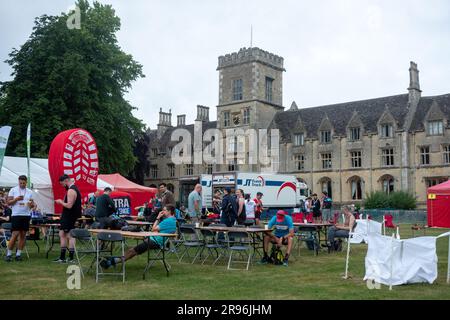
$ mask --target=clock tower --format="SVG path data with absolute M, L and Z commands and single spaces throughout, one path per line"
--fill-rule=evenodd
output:
M 255 47 L 251 48 L 243 48 L 238 51 L 218 58 L 219 84 L 219 103 L 217 107 L 217 127 L 225 132 L 229 132 L 229 129 L 267 129 L 276 112 L 284 109 L 282 105 L 282 77 L 285 70 L 283 66 L 284 58 Z M 241 166 L 238 162 L 237 170 L 246 171 L 253 171 L 258 169 L 251 166 Z M 221 170 L 228 171 L 226 164 Z M 230 148 L 230 143 L 225 144 Z

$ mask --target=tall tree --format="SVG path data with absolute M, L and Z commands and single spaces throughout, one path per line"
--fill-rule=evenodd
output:
M 6 62 L 13 67 L 12 80 L 1 84 L 0 109 L 0 125 L 12 125 L 12 131 L 7 151 L 9 155 L 24 156 L 26 148 L 25 139 L 27 123 L 32 122 L 32 156 L 46 157 L 52 140 L 60 131 L 78 127 L 88 130 L 96 140 L 98 147 L 101 172 L 119 172 L 126 175 L 133 170 L 136 159 L 133 153 L 135 143 L 145 128 L 142 122 L 132 115 L 133 107 L 123 96 L 131 87 L 131 83 L 140 77 L 144 77 L 141 65 L 119 47 L 116 34 L 120 28 L 120 20 L 111 6 L 94 2 L 91 6 L 87 0 L 79 0 L 76 5 L 80 8 L 81 29 L 69 29 L 66 24 L 70 15 L 63 13 L 58 16 L 44 15 L 35 19 L 35 25 L 29 39 L 18 49 L 13 49 Z

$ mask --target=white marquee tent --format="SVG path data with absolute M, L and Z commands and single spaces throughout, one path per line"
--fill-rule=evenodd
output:
M 43 212 L 49 213 L 53 213 L 54 203 L 51 179 L 48 170 L 48 159 L 30 158 L 30 178 L 35 199 L 38 206 Z M 5 156 L 3 162 L 3 166 L 1 170 L 0 181 L 0 188 L 11 188 L 18 185 L 18 177 L 21 175 L 27 175 L 28 168 L 27 165 L 27 158 L 23 157 L 13 157 Z M 103 180 L 99 179 L 97 181 L 97 188 L 102 189 L 106 187 L 110 187 L 113 189 L 115 188 Z

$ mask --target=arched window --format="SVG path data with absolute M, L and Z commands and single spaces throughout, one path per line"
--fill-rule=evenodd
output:
M 389 194 L 393 192 L 394 192 L 394 177 L 386 174 L 381 177 L 380 177 L 379 181 L 381 184 L 382 189 L 385 193 Z
M 363 184 L 362 179 L 358 176 L 351 176 L 353 177 L 349 178 L 347 182 L 350 183 L 350 188 L 351 196 L 352 200 L 360 200 L 362 199 L 363 189 Z
M 318 183 L 319 183 L 321 192 L 327 192 L 328 195 L 331 199 L 332 197 L 332 183 L 331 179 L 327 177 L 324 177 L 320 179 Z

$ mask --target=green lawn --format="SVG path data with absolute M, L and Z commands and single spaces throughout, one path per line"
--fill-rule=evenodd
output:
M 439 239 L 437 244 L 439 260 L 438 264 L 439 274 L 434 284 L 422 284 L 395 286 L 391 292 L 385 285 L 379 290 L 369 290 L 363 280 L 366 245 L 355 245 L 352 249 L 350 264 L 350 274 L 353 278 L 346 280 L 342 279 L 345 263 L 345 251 L 328 255 L 325 251 L 316 257 L 307 248 L 302 248 L 301 256 L 293 255 L 289 267 L 254 264 L 249 271 L 227 271 L 223 264 L 214 266 L 176 262 L 174 257 L 169 258 L 172 268 L 170 276 L 166 277 L 164 268 L 159 262 L 151 268 L 146 280 L 142 280 L 142 273 L 145 263 L 145 257 L 138 257 L 127 263 L 127 279 L 125 285 L 117 278 L 108 277 L 95 284 L 94 274 L 89 274 L 82 281 L 80 290 L 69 290 L 66 286 L 67 277 L 66 272 L 67 265 L 54 264 L 50 261 L 57 256 L 57 247 L 50 255 L 50 260 L 45 259 L 45 253 L 38 254 L 34 244 L 29 241 L 30 260 L 8 263 L 0 261 L 0 286 L 2 290 L 2 299 L 301 299 L 450 299 L 450 285 L 446 285 L 448 238 Z M 410 226 L 403 225 L 401 232 L 405 237 L 411 236 Z M 441 229 L 428 230 L 426 235 L 436 235 L 446 231 Z

